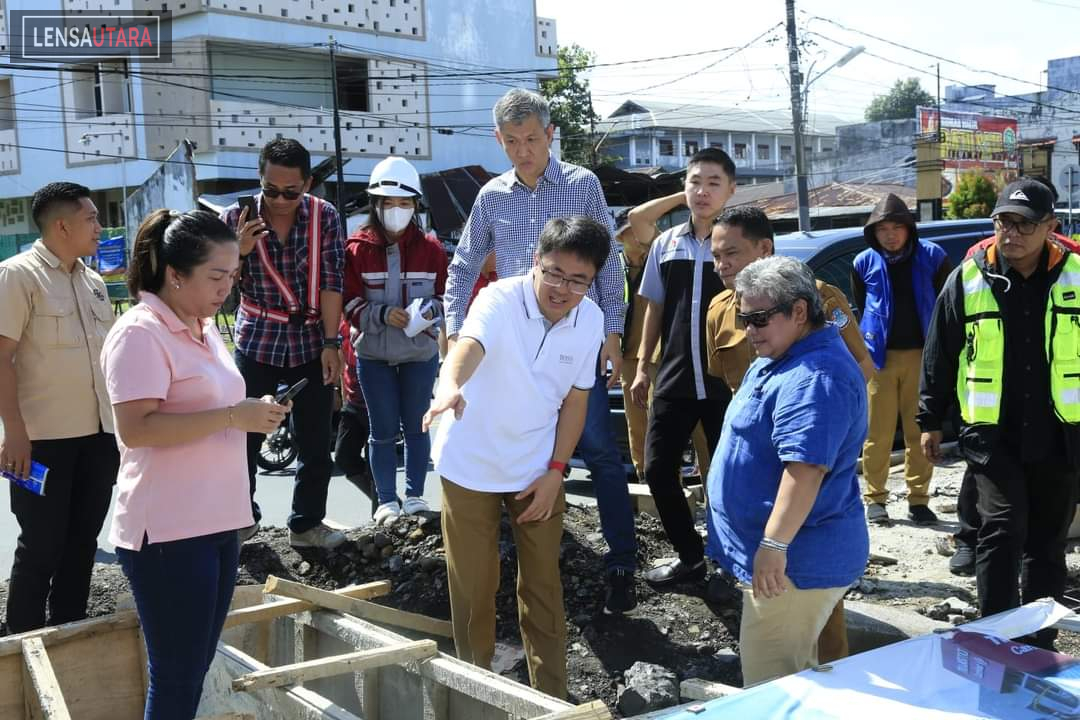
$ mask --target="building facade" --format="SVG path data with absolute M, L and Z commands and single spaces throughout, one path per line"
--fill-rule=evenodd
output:
M 510 165 L 492 135 L 491 107 L 510 86 L 537 88 L 539 80 L 555 74 L 557 46 L 555 20 L 537 17 L 534 0 L 512 0 L 495 5 L 485 0 L 354 0 L 350 3 L 315 0 L 51 0 L 47 9 L 40 0 L 0 0 L 0 29 L 12 10 L 62 10 L 69 14 L 155 10 L 172 13 L 173 60 L 168 65 L 119 60 L 81 60 L 71 65 L 31 63 L 0 70 L 0 235 L 32 232 L 27 203 L 34 190 L 50 181 L 69 180 L 91 187 L 105 224 L 121 225 L 120 199 L 125 190 L 138 186 L 183 139 L 193 140 L 200 192 L 227 193 L 251 186 L 257 177 L 257 153 L 266 141 L 280 135 L 302 141 L 317 162 L 334 155 L 332 75 L 329 46 L 334 43 L 347 195 L 355 195 L 364 185 L 373 165 L 388 155 L 406 156 L 422 173 L 476 164 L 498 173 Z

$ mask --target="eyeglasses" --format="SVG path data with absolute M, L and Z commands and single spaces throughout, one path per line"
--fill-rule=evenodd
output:
M 1029 220 L 1013 221 L 999 216 L 992 219 L 996 229 L 1003 232 L 1014 230 L 1019 234 L 1023 236 L 1027 236 L 1034 233 L 1039 223 Z
M 557 288 L 561 287 L 565 284 L 571 292 L 577 295 L 585 295 L 591 283 L 587 283 L 582 281 L 571 279 L 559 272 L 555 270 L 545 268 L 541 265 L 539 269 L 542 274 L 542 283 L 547 286 Z
M 745 326 L 752 325 L 757 328 L 765 328 L 770 322 L 773 315 L 780 313 L 785 313 L 790 311 L 790 306 L 786 304 L 780 304 L 768 309 L 756 311 L 748 313 L 736 313 L 736 319 Z
M 272 199 L 281 196 L 288 200 L 295 200 L 301 197 L 303 193 L 302 191 L 294 190 L 281 190 L 271 186 L 261 185 L 262 193 L 267 197 Z

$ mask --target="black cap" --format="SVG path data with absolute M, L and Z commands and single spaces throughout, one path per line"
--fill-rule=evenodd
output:
M 1052 192 L 1045 184 L 1031 179 L 1023 178 L 1009 184 L 1003 189 L 991 214 L 992 218 L 1002 213 L 1014 213 L 1020 215 L 1029 220 L 1037 222 L 1045 219 L 1054 212 L 1054 200 Z

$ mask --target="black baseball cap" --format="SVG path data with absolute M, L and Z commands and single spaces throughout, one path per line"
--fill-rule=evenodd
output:
M 1007 185 L 1000 194 L 990 216 L 995 217 L 1003 213 L 1012 213 L 1020 215 L 1029 220 L 1037 222 L 1045 219 L 1054 212 L 1054 199 L 1052 191 L 1044 183 L 1028 178 L 1022 178 Z

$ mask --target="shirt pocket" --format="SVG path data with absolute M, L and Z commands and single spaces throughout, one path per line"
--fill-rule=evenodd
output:
M 408 279 L 406 283 L 407 304 L 413 300 L 418 298 L 425 299 L 433 296 L 435 283 L 433 279 Z
M 95 300 L 91 305 L 91 309 L 94 321 L 94 328 L 99 345 L 103 343 L 114 322 L 115 318 L 112 308 L 108 300 L 102 301 Z
M 76 309 L 74 298 L 48 298 L 36 306 L 32 326 L 32 333 L 37 343 L 44 347 L 76 347 L 83 343 L 83 333 Z

